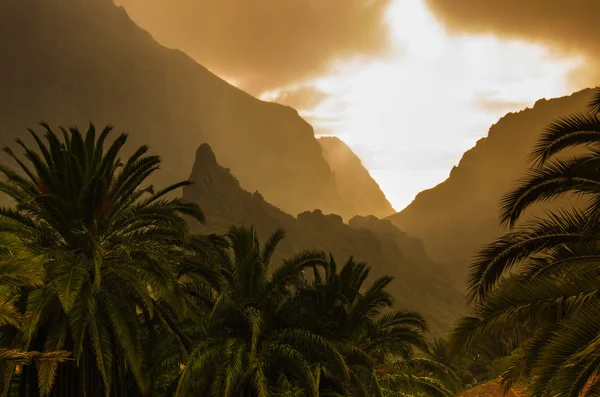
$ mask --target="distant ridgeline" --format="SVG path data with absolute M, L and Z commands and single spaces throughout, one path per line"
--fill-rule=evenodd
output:
M 524 174 L 529 165 L 527 159 L 541 131 L 557 118 L 585 110 L 593 91 L 588 89 L 569 96 L 548 100 L 542 99 L 536 102 L 534 107 L 515 113 L 509 113 L 491 127 L 487 137 L 479 140 L 475 146 L 464 154 L 458 166 L 454 168 L 446 180 L 433 188 L 419 193 L 413 202 L 404 210 L 388 218 L 403 231 L 422 240 L 428 253 L 433 260 L 443 262 L 459 287 L 464 284 L 468 267 L 473 256 L 483 245 L 489 243 L 502 234 L 498 216 L 501 199 Z M 544 215 L 540 206 L 529 211 L 528 215 Z M 552 204 L 555 208 L 575 200 L 567 198 Z
M 203 144 L 197 151 L 193 170 L 189 178 L 194 184 L 184 189 L 183 198 L 198 203 L 206 213 L 207 221 L 205 226 L 196 225 L 198 231 L 223 232 L 232 224 L 254 225 L 263 239 L 278 227 L 287 230 L 288 237 L 282 241 L 277 256 L 284 257 L 303 249 L 322 249 L 332 253 L 339 261 L 346 260 L 351 254 L 358 260 L 365 261 L 373 267 L 373 277 L 388 274 L 396 277 L 389 288 L 396 298 L 397 308 L 409 308 L 421 312 L 427 319 L 434 333 L 441 333 L 449 329 L 455 319 L 463 312 L 464 296 L 446 281 L 448 277 L 443 268 L 430 260 L 419 240 L 408 236 L 386 220 L 380 220 L 374 217 L 355 217 L 346 224 L 339 215 L 325 215 L 319 210 L 301 213 L 294 217 L 266 201 L 259 192 L 251 193 L 243 189 L 229 170 L 219 165 L 210 145 Z
M 218 165 L 207 145 L 199 150 L 192 177 L 197 184 L 185 190 L 185 197 L 199 202 L 208 217 L 208 228 L 221 231 L 232 224 L 255 224 L 264 238 L 279 226 L 285 228 L 290 236 L 283 244 L 285 255 L 302 248 L 323 248 L 342 258 L 352 255 L 371 264 L 378 275 L 387 272 L 396 277 L 393 286 L 399 306 L 422 311 L 435 331 L 446 330 L 462 309 L 462 296 L 444 281 L 446 275 L 426 255 L 419 241 L 408 237 L 386 221 L 369 218 L 355 218 L 347 225 L 342 220 L 358 215 L 388 216 L 394 209 L 358 159 L 342 141 L 330 138 L 316 139 L 312 127 L 291 108 L 258 100 L 221 79 L 183 53 L 163 47 L 130 19 L 124 9 L 115 6 L 112 0 L 20 0 L 0 2 L 0 57 L 0 146 L 13 145 L 16 138 L 32 141 L 25 129 L 43 120 L 53 126 L 69 124 L 83 126 L 91 120 L 98 126 L 112 124 L 118 132 L 130 132 L 128 151 L 145 144 L 163 157 L 163 168 L 152 182 L 162 186 L 188 177 L 193 165 L 194 153 L 201 143 L 208 142 L 219 155 L 219 161 L 237 177 Z M 322 215 L 317 208 L 324 213 L 335 213 L 343 217 Z M 264 197 L 246 191 L 259 191 Z M 301 213 L 297 219 L 289 214 Z
M 112 0 L 21 0 L 0 2 L 0 59 L 0 146 L 12 143 L 16 137 L 27 137 L 25 129 L 42 120 L 54 126 L 68 124 L 86 125 L 91 119 L 98 125 L 112 124 L 117 130 L 131 133 L 129 150 L 145 143 L 162 156 L 164 166 L 154 183 L 165 184 L 187 177 L 196 147 L 207 141 L 219 153 L 222 164 L 231 169 L 245 189 L 259 191 L 270 201 L 287 212 L 294 213 L 317 208 L 342 215 L 346 219 L 354 215 L 370 215 L 386 216 L 393 213 L 391 206 L 359 161 L 353 163 L 360 175 L 358 179 L 338 169 L 346 163 L 329 164 L 311 126 L 292 108 L 259 100 L 224 81 L 180 51 L 165 48 L 132 21 L 123 8 L 116 7 Z

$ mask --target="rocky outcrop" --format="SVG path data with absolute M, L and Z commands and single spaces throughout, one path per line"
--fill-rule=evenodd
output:
M 198 231 L 223 232 L 231 225 L 254 225 L 261 238 L 265 238 L 277 228 L 282 228 L 288 233 L 276 255 L 284 257 L 304 249 L 321 249 L 332 253 L 340 263 L 352 255 L 357 259 L 369 263 L 373 269 L 373 277 L 384 274 L 389 274 L 395 277 L 391 287 L 398 306 L 421 311 L 429 321 L 433 332 L 441 333 L 449 329 L 454 320 L 463 312 L 463 295 L 448 283 L 443 268 L 432 261 L 426 254 L 420 241 L 405 234 L 387 220 L 380 220 L 374 217 L 356 217 L 345 223 L 340 215 L 325 215 L 321 210 L 303 212 L 294 217 L 267 202 L 259 192 L 251 193 L 244 190 L 228 169 L 218 164 L 214 154 L 209 145 L 204 144 L 197 150 L 195 164 L 190 177 L 193 184 L 184 188 L 183 195 L 185 199 L 198 203 L 206 214 L 207 224 L 194 226 Z

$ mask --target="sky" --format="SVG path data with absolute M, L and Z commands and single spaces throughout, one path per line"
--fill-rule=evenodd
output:
M 316 135 L 336 135 L 351 147 L 378 183 L 396 210 L 400 210 L 410 203 L 417 193 L 443 181 L 462 156 L 504 114 L 531 106 L 539 99 L 565 95 L 599 81 L 592 65 L 598 53 L 598 27 L 594 20 L 600 0 L 553 0 L 550 8 L 547 0 L 453 0 L 253 0 L 194 1 L 189 0 L 115 0 L 123 5 L 136 21 L 167 46 L 179 48 L 222 77 L 259 98 L 292 106 L 313 125 Z

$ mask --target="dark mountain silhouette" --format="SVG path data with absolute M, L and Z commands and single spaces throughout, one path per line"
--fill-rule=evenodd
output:
M 388 220 L 380 220 L 374 217 L 354 217 L 347 225 L 339 215 L 325 215 L 320 211 L 303 212 L 294 217 L 267 202 L 259 192 L 251 193 L 243 189 L 230 170 L 219 165 L 210 145 L 204 144 L 197 150 L 195 163 L 189 179 L 195 183 L 184 189 L 184 198 L 198 203 L 206 213 L 207 221 L 205 226 L 195 225 L 200 231 L 223 232 L 232 224 L 254 225 L 263 238 L 279 227 L 287 230 L 288 236 L 282 243 L 278 255 L 286 256 L 302 249 L 322 249 L 332 252 L 339 262 L 345 260 L 351 255 L 370 264 L 375 275 L 389 274 L 395 277 L 391 290 L 395 295 L 399 306 L 418 310 L 426 316 L 435 332 L 442 332 L 448 329 L 463 309 L 463 296 L 448 283 L 443 269 L 429 259 L 421 242 L 408 236 L 397 228 Z
M 377 183 L 371 176 L 364 166 L 359 158 L 343 141 L 336 137 L 320 137 L 318 140 L 323 150 L 324 155 L 335 175 L 338 192 L 351 207 L 349 209 L 350 213 L 357 215 L 373 215 L 380 218 L 388 216 L 394 213 L 395 211 L 387 199 Z
M 556 119 L 585 109 L 593 92 L 587 89 L 565 97 L 537 101 L 533 107 L 516 113 L 509 113 L 491 127 L 487 137 L 479 140 L 475 146 L 464 154 L 458 166 L 454 167 L 446 180 L 433 188 L 420 193 L 408 207 L 389 218 L 397 226 L 411 235 L 422 239 L 432 259 L 448 265 L 450 271 L 459 285 L 463 285 L 469 265 L 474 254 L 485 244 L 500 236 L 504 229 L 499 226 L 499 209 L 501 197 L 511 189 L 516 181 L 521 178 L 528 167 L 527 158 L 541 132 L 548 124 Z M 543 215 L 541 207 L 529 212 L 530 215 Z
M 14 138 L 25 136 L 25 128 L 45 120 L 53 126 L 67 124 L 84 124 L 92 120 L 98 125 L 113 124 L 120 131 L 131 132 L 129 149 L 146 143 L 163 157 L 162 183 L 187 178 L 195 148 L 202 142 L 208 142 L 221 153 L 221 162 L 233 170 L 246 190 L 259 190 L 272 202 L 292 213 L 315 208 L 348 216 L 375 211 L 371 205 L 368 210 L 338 194 L 334 176 L 314 135 L 312 127 L 291 108 L 258 100 L 224 81 L 180 51 L 168 49 L 158 44 L 147 32 L 135 25 L 123 9 L 115 6 L 112 0 L 21 0 L 0 2 L 0 57 L 0 145 L 13 144 Z

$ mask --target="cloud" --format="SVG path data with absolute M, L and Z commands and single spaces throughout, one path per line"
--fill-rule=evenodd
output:
M 494 114 L 501 114 L 524 109 L 530 105 L 529 101 L 519 101 L 509 100 L 499 97 L 498 92 L 479 92 L 474 95 L 474 105 L 479 109 Z
M 279 103 L 293 108 L 301 112 L 307 110 L 311 110 L 328 98 L 328 94 L 316 87 L 311 85 L 304 85 L 296 87 L 271 91 L 264 93 L 261 98 L 269 101 Z
M 338 60 L 359 55 L 368 57 L 385 53 L 388 43 L 388 29 L 385 22 L 385 12 L 391 0 L 174 0 L 115 0 L 116 4 L 123 5 L 134 21 L 147 30 L 159 41 L 168 47 L 179 48 L 216 73 L 234 77 L 241 87 L 255 94 L 278 87 L 288 85 L 325 72 L 331 64 Z
M 594 66 L 600 56 L 600 24 L 597 19 L 600 14 L 600 1 L 595 0 L 454 0 L 426 0 L 429 7 L 450 31 L 457 33 L 492 33 L 499 37 L 525 39 L 552 45 L 557 52 L 568 54 L 575 52 L 585 55 L 590 61 L 584 70 L 579 71 L 571 77 L 576 85 L 600 82 L 600 70 Z
M 501 100 L 490 98 L 482 98 L 476 101 L 476 106 L 481 109 L 487 112 L 496 114 L 499 113 L 505 113 L 512 112 L 526 108 L 530 104 L 526 102 L 517 102 Z

